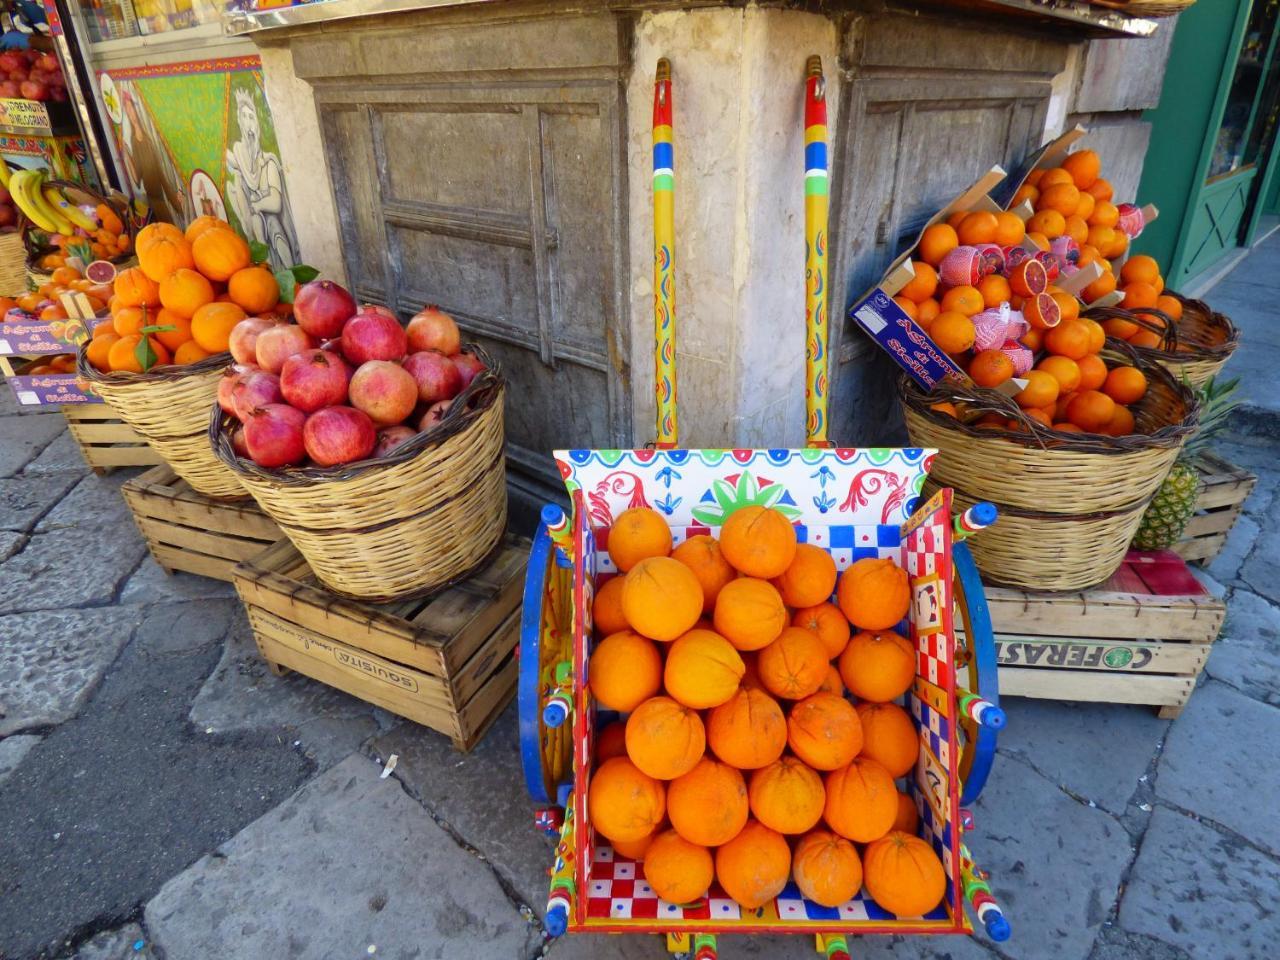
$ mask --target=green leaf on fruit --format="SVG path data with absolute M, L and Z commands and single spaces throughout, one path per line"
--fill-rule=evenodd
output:
M 175 332 L 177 329 L 175 325 L 170 324 L 166 325 L 151 325 L 140 328 L 140 333 L 145 334 L 149 334 L 163 332 Z
M 290 270 L 297 284 L 304 284 L 316 279 L 319 275 L 319 270 L 309 265 L 303 264 L 297 264 L 290 268 Z
M 297 282 L 291 269 L 282 268 L 274 271 L 280 295 L 280 301 L 284 303 L 293 303 Z
M 264 243 L 252 239 L 249 244 L 251 259 L 254 264 L 260 264 L 264 263 L 268 260 L 270 253 L 270 248 Z
M 135 348 L 135 356 L 144 372 L 148 370 L 157 363 L 158 357 L 151 345 L 149 337 L 143 336 Z

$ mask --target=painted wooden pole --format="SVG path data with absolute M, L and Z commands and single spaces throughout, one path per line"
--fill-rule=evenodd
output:
M 572 665 L 567 661 L 559 661 L 552 670 L 554 685 L 546 700 L 543 710 L 543 723 L 550 728 L 559 727 L 567 720 L 572 711 L 573 696 Z
M 953 525 L 953 535 L 957 541 L 961 541 L 993 524 L 998 518 L 998 511 L 994 504 L 987 502 L 979 502 L 966 510 L 960 515 L 955 517 Z
M 965 898 L 984 926 L 993 941 L 1000 942 L 1008 940 L 1011 934 L 1011 927 L 994 897 L 987 882 L 988 874 L 977 867 L 970 857 L 967 847 L 962 845 L 962 880 Z
M 1003 729 L 1007 723 L 1006 713 L 998 706 L 976 694 L 961 689 L 957 694 L 957 704 L 960 715 L 977 723 L 995 730 Z
M 828 285 L 827 268 L 829 184 L 827 110 L 821 57 L 809 56 L 806 70 L 804 124 L 805 241 L 806 377 L 806 442 L 809 447 L 829 446 L 827 396 L 829 384 L 828 331 Z
M 669 61 L 665 57 L 657 61 L 652 128 L 653 154 L 654 264 L 655 390 L 657 417 L 655 445 L 659 448 L 672 448 L 678 444 L 677 389 L 675 362 L 676 305 L 675 297 L 674 236 L 674 173 L 672 87 Z
M 541 512 L 541 520 L 546 527 L 549 535 L 556 548 L 559 560 L 570 561 L 574 554 L 571 528 L 568 515 L 556 504 L 545 504 Z

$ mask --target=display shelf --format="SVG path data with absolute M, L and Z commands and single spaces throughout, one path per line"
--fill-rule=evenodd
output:
M 963 11 L 967 16 L 976 13 L 985 15 L 994 21 L 1014 21 L 1060 33 L 1069 31 L 1071 38 L 1101 37 L 1147 37 L 1154 34 L 1159 24 L 1158 20 L 1141 18 L 1079 0 L 920 0 L 918 6 Z

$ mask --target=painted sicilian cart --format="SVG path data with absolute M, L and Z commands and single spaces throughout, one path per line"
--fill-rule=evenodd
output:
M 545 926 L 551 937 L 570 932 L 653 933 L 666 934 L 668 949 L 708 960 L 717 957 L 717 934 L 802 933 L 816 937 L 818 951 L 831 958 L 849 956 L 848 936 L 864 934 L 961 934 L 971 932 L 966 902 L 995 941 L 1009 937 L 1009 927 L 963 840 L 973 821 L 967 812 L 988 778 L 1004 716 L 998 702 L 994 643 L 978 573 L 962 540 L 995 521 L 995 508 L 983 503 L 953 518 L 949 488 L 922 500 L 922 491 L 935 451 L 924 449 L 840 449 L 826 443 L 824 300 L 812 298 L 808 313 L 808 447 L 804 449 L 679 449 L 675 411 L 674 304 L 668 299 L 675 252 L 669 228 L 670 199 L 656 204 L 655 325 L 658 405 L 656 450 L 559 450 L 554 455 L 572 505 L 568 515 L 556 505 L 545 506 L 530 556 L 522 617 L 519 687 L 521 749 L 527 788 L 539 808 L 535 823 L 558 838 Z M 593 643 L 592 607 L 595 591 L 618 573 L 607 551 L 610 529 L 621 512 L 647 506 L 665 518 L 675 545 L 700 534 L 718 535 L 723 521 L 737 509 L 755 505 L 773 508 L 793 522 L 799 541 L 827 550 L 841 573 L 862 557 L 890 558 L 907 573 L 912 600 L 899 630 L 915 646 L 916 674 L 905 701 L 918 731 L 918 758 L 905 786 L 919 816 L 919 833 L 935 850 L 946 874 L 946 896 L 925 916 L 893 916 L 863 893 L 831 908 L 804 898 L 793 881 L 760 908 L 745 910 L 714 882 L 702 899 L 680 904 L 662 901 L 644 879 L 643 867 L 594 830 L 588 803 L 597 732 L 618 715 L 597 708 L 588 687 L 587 669 Z M 655 105 L 655 182 L 670 175 L 670 73 L 660 69 Z M 807 286 L 823 286 L 824 256 L 806 262 Z M 823 253 L 825 227 L 812 233 L 814 252 Z M 821 95 L 811 63 L 806 96 Z M 956 613 L 964 625 L 963 637 L 957 637 Z M 808 212 L 826 212 L 809 201 Z

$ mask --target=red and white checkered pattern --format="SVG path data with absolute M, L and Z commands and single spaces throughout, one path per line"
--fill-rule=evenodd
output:
M 643 877 L 642 869 L 636 862 L 619 855 L 610 847 L 602 844 L 595 848 L 587 889 L 587 917 L 600 919 L 737 920 L 741 915 L 741 907 L 714 885 L 708 897 L 693 904 L 679 905 L 669 903 L 659 898 Z

